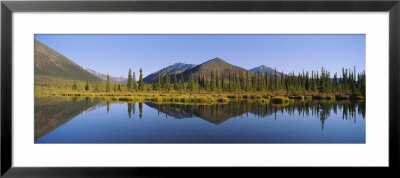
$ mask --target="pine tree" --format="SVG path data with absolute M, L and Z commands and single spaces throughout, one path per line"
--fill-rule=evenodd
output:
M 143 78 L 142 69 L 141 67 L 139 71 L 140 71 L 139 81 L 138 90 L 140 91 L 144 91 L 144 87 Z
M 224 76 L 221 76 L 221 89 L 224 90 L 226 89 L 224 88 L 225 86 Z
M 161 85 L 162 87 L 161 82 L 161 75 L 159 71 L 158 76 L 156 87 L 156 90 L 161 90 Z
M 106 87 L 106 92 L 110 92 L 110 78 L 109 74 L 107 74 Z
M 216 84 L 214 75 L 212 71 L 211 72 L 211 80 L 210 87 L 211 91 L 215 91 L 216 87 Z
M 334 74 L 333 85 L 333 92 L 336 92 L 338 87 L 337 74 L 337 73 Z
M 365 71 L 364 71 L 360 74 L 359 75 L 358 81 L 359 83 L 359 90 L 364 97 L 365 97 L 366 85 Z
M 183 73 L 181 73 L 179 83 L 179 90 L 184 90 L 185 86 L 184 88 L 184 80 Z
M 220 77 L 217 69 L 216 71 L 216 78 L 215 76 L 216 84 L 216 90 L 219 91 L 220 89 L 220 82 L 219 77 Z
M 281 80 L 280 87 L 278 88 L 283 89 L 284 85 L 285 76 L 283 72 L 282 70 L 280 78 L 281 78 Z M 308 76 L 308 71 L 307 74 Z
M 354 70 L 352 75 L 351 76 L 351 91 L 354 95 L 356 91 L 356 81 L 355 83 L 356 77 L 355 78 L 356 73 L 356 69 L 354 65 Z
M 268 90 L 268 74 L 269 73 L 265 72 L 263 82 L 264 80 L 264 91 Z
M 166 80 L 165 86 L 165 90 L 169 91 L 170 89 L 170 76 L 168 72 L 168 69 L 166 69 L 165 80 L 166 78 L 165 82 Z
M 229 71 L 229 82 L 228 80 L 229 84 L 228 83 L 229 87 L 229 91 L 232 92 L 233 92 L 234 89 L 233 84 L 233 77 L 231 73 Z
M 277 84 L 277 72 L 275 67 L 274 74 L 274 90 L 276 91 L 278 87 Z
M 346 71 L 343 67 L 342 70 L 342 90 L 343 92 L 347 92 L 347 68 Z
M 238 78 L 239 76 L 238 83 L 238 90 L 241 91 L 242 91 L 242 90 L 244 87 L 244 82 L 243 75 L 241 71 L 239 71 L 239 75 Z
M 254 76 L 251 76 L 251 90 L 254 91 L 256 90 L 256 76 L 252 75 Z
M 165 88 L 165 84 L 164 75 L 163 74 L 159 74 L 161 75 L 160 86 L 160 90 L 164 90 Z
M 75 81 L 74 81 L 72 86 L 72 90 L 77 90 L 77 85 Z
M 325 72 L 323 67 L 321 67 L 321 75 L 319 81 L 319 92 L 324 93 L 325 91 Z
M 133 72 L 132 81 L 132 90 L 137 91 L 137 86 L 136 81 L 135 72 Z
M 305 84 L 305 90 L 308 91 L 309 91 L 310 87 L 309 75 L 308 71 L 306 72 L 305 81 L 306 79 Z
M 127 90 L 130 91 L 132 90 L 132 71 L 129 67 L 128 77 L 127 86 Z
M 203 75 L 203 77 L 204 89 L 207 90 L 209 89 L 207 78 L 207 74 Z
M 89 91 L 89 82 L 87 81 L 85 86 L 85 90 L 88 91 Z
M 249 79 L 248 76 L 249 78 L 249 73 L 248 72 L 250 71 L 246 71 L 246 75 L 245 84 L 245 91 L 248 91 L 249 89 Z
M 262 90 L 262 71 L 260 67 L 257 74 L 257 90 L 260 91 Z
M 97 82 L 95 85 L 95 89 L 94 89 L 97 93 L 99 91 L 98 84 Z
M 174 90 L 178 90 L 178 84 L 176 71 L 174 71 L 174 81 L 173 82 Z
M 194 89 L 194 82 L 193 75 L 194 74 L 190 73 L 189 78 L 188 89 L 189 91 L 193 91 Z

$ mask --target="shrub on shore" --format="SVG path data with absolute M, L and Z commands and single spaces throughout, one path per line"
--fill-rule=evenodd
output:
M 317 100 L 335 100 L 335 97 L 331 95 L 322 94 L 320 95 L 316 95 L 312 97 L 312 99 Z
M 271 102 L 274 103 L 285 103 L 289 102 L 289 98 L 288 97 L 280 96 L 275 96 L 271 98 Z

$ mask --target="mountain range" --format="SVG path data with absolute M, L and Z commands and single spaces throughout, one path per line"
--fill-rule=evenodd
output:
M 209 79 L 212 71 L 215 74 L 216 70 L 221 75 L 218 77 L 223 77 L 224 81 L 229 81 L 229 73 L 233 73 L 245 75 L 247 71 L 248 72 L 250 77 L 251 76 L 255 74 L 245 69 L 228 63 L 220 58 L 216 57 L 216 58 L 210 60 L 198 65 L 190 70 L 186 70 L 183 74 L 185 80 L 188 80 L 189 78 L 190 73 L 192 73 L 194 78 L 196 79 L 198 78 L 200 74 L 205 75 L 206 75 Z
M 35 40 L 34 70 L 35 76 L 35 84 L 63 83 L 70 82 L 74 80 L 83 81 L 88 81 L 97 82 L 106 80 L 107 75 L 85 67 L 80 66 L 61 54 L 40 42 Z M 195 80 L 201 75 L 206 75 L 208 79 L 212 73 L 218 72 L 219 77 L 223 77 L 225 81 L 229 81 L 229 74 L 235 73 L 238 75 L 249 75 L 249 77 L 256 75 L 260 71 L 268 75 L 273 75 L 275 69 L 262 65 L 248 70 L 238 66 L 233 65 L 217 57 L 197 65 L 193 64 L 176 63 L 172 65 L 168 66 L 150 74 L 142 79 L 146 83 L 152 83 L 157 81 L 159 72 L 163 76 L 168 69 L 171 83 L 175 72 L 179 80 L 181 74 L 186 82 L 189 78 L 190 74 L 192 74 Z M 127 81 L 127 77 L 114 76 L 110 75 L 111 82 L 124 83 Z M 277 72 L 277 76 L 279 77 L 283 75 L 281 72 Z
M 266 74 L 270 76 L 273 76 L 275 72 L 275 69 L 272 68 L 264 65 L 261 65 L 261 66 L 250 69 L 248 70 L 254 73 L 260 73 L 260 72 L 264 74 Z M 283 74 L 284 76 L 284 74 L 278 71 L 276 72 L 277 77 L 281 77 Z
M 34 70 L 35 84 L 39 84 L 60 83 L 70 82 L 73 80 L 78 80 L 87 81 L 85 80 L 94 81 L 101 81 L 101 79 L 87 71 L 83 68 L 71 60 L 40 42 L 36 40 L 34 42 Z
M 35 39 L 34 44 L 34 63 L 35 83 L 38 84 L 61 83 L 70 83 L 74 80 L 83 81 L 99 82 L 107 79 L 107 75 L 88 68 L 82 67 L 75 63 L 71 60 L 49 47 Z M 110 75 L 111 82 L 121 83 L 125 83 L 128 78 L 115 76 Z
M 103 80 L 107 80 L 107 74 L 104 74 L 88 68 L 84 67 L 82 68 L 94 75 Z M 109 75 L 110 77 L 110 81 L 114 83 L 126 83 L 128 79 L 125 77 Z
M 192 74 L 195 80 L 201 75 L 206 75 L 209 79 L 212 71 L 215 75 L 216 70 L 219 74 L 219 75 L 223 77 L 225 81 L 229 81 L 229 74 L 234 72 L 238 74 L 240 73 L 244 75 L 247 71 L 251 77 L 254 73 L 249 71 L 245 69 L 228 63 L 220 58 L 217 57 L 198 65 L 190 64 L 177 63 L 162 69 L 155 73 L 151 74 L 144 79 L 144 83 L 152 83 L 157 81 L 158 73 L 165 74 L 165 70 L 168 69 L 170 77 L 170 81 L 173 81 L 173 75 L 175 71 L 178 79 L 183 75 L 184 80 L 188 82 L 190 74 Z M 178 70 L 169 70 L 169 69 L 180 69 Z
M 147 83 L 152 83 L 156 81 L 157 81 L 158 77 L 158 73 L 160 73 L 160 75 L 165 75 L 167 69 L 170 74 L 174 74 L 175 71 L 177 74 L 181 74 L 183 72 L 187 70 L 189 70 L 195 67 L 197 65 L 193 64 L 176 63 L 174 64 L 159 70 L 151 74 L 150 74 L 144 78 L 143 79 L 144 82 Z
M 164 75 L 167 68 L 170 75 L 170 81 L 173 81 L 173 75 L 175 71 L 179 80 L 181 73 L 183 76 L 185 81 L 189 80 L 189 75 L 192 74 L 195 80 L 201 75 L 206 75 L 209 79 L 212 71 L 215 75 L 216 70 L 219 74 L 219 75 L 223 77 L 225 81 L 229 81 L 229 73 L 234 74 L 233 73 L 245 75 L 248 73 L 249 77 L 253 76 L 258 73 L 261 72 L 270 76 L 274 75 L 274 69 L 271 68 L 264 65 L 247 70 L 241 67 L 230 64 L 222 59 L 217 57 L 198 65 L 190 64 L 177 63 L 173 65 L 169 66 L 151 74 L 144 78 L 144 83 L 152 83 L 157 81 L 158 77 L 158 73 Z M 282 77 L 283 73 L 277 71 L 277 77 Z

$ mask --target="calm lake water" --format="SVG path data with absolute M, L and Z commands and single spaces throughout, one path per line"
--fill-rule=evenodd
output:
M 35 143 L 365 143 L 365 103 L 345 102 L 294 102 L 287 105 L 260 104 L 243 101 L 230 102 L 226 104 L 199 105 L 136 103 L 107 102 L 94 98 L 41 97 L 35 97 Z

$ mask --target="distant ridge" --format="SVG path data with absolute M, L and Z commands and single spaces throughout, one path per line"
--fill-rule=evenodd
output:
M 114 83 L 126 83 L 128 79 L 124 77 L 120 76 L 116 76 L 110 75 L 110 81 Z M 82 68 L 94 75 L 102 79 L 103 80 L 107 80 L 107 74 L 104 74 L 88 68 L 84 67 Z
M 195 64 L 188 64 L 180 63 L 176 63 L 174 64 L 159 70 L 151 74 L 150 74 L 143 79 L 144 82 L 147 83 L 152 83 L 157 81 L 158 79 L 158 73 L 161 73 L 159 74 L 164 75 L 167 69 L 171 76 L 174 74 L 175 71 L 177 74 L 180 74 L 185 71 L 188 70 L 189 70 L 196 66 Z
M 273 76 L 275 72 L 275 69 L 272 68 L 264 65 L 260 65 L 262 66 L 251 68 L 253 69 L 249 69 L 249 71 L 259 74 L 258 73 L 261 71 L 263 74 L 267 74 L 269 76 Z M 278 71 L 277 69 L 277 77 L 281 77 L 283 73 Z

